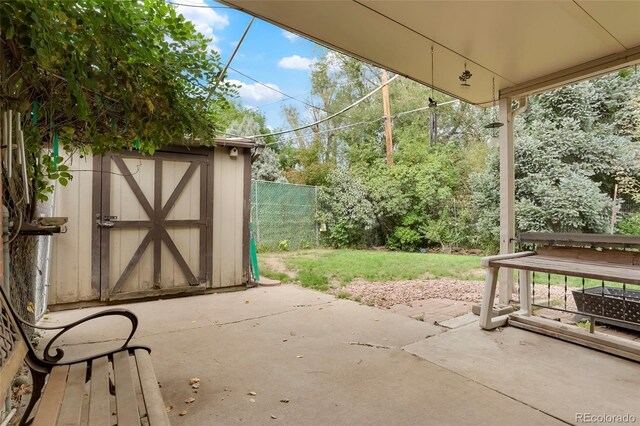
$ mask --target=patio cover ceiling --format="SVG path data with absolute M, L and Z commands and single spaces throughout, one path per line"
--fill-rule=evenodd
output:
M 222 2 L 322 44 L 410 78 L 440 91 L 473 104 L 489 106 L 492 101 L 492 77 L 501 96 L 516 97 L 538 92 L 621 68 L 640 61 L 640 1 L 457 1 L 351 0 L 222 0 Z M 465 62 L 473 76 L 469 81 L 471 88 L 463 89 L 458 78 L 464 69 Z M 434 50 L 434 76 L 431 75 L 431 46 Z

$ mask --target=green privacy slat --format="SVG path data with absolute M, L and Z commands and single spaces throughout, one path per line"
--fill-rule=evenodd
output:
M 251 267 L 253 275 L 254 281 L 257 282 L 260 280 L 259 269 L 257 255 L 257 249 L 255 239 L 254 237 L 253 224 L 250 224 L 250 257 Z
M 57 170 L 58 168 L 59 145 L 59 137 L 57 131 L 54 133 L 53 144 L 53 152 L 54 170 Z

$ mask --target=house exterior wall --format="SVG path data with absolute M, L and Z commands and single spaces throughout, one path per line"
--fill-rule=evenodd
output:
M 92 200 L 101 199 L 94 196 L 93 174 L 99 162 L 74 155 L 70 167 L 75 176 L 65 188 L 56 184 L 54 195 L 54 216 L 68 216 L 67 232 L 53 237 L 48 298 L 49 305 L 83 302 L 100 301 L 100 291 L 92 286 L 92 231 L 96 221 L 92 213 Z M 247 177 L 250 183 L 250 151 L 246 148 L 238 148 L 238 155 L 234 157 L 229 155 L 231 147 L 219 146 L 213 148 L 213 185 L 213 222 L 210 227 L 213 245 L 212 275 L 208 283 L 208 288 L 220 288 L 244 285 L 248 280 L 248 233 L 245 207 L 250 200 L 245 200 Z M 114 276 L 123 269 L 144 236 L 144 230 L 120 230 L 112 232 L 110 276 Z M 146 214 L 140 208 L 131 190 L 125 185 L 118 185 L 113 178 L 111 185 L 111 215 L 138 219 L 133 210 L 139 209 L 139 220 L 147 220 Z M 193 178 L 167 219 L 191 219 L 197 217 L 199 197 L 200 179 Z M 179 246 L 183 247 L 181 253 L 190 266 L 197 270 L 199 249 L 197 229 L 172 229 L 168 231 Z M 140 172 L 134 177 L 149 200 L 153 189 L 149 182 L 154 175 L 152 156 L 147 160 L 124 159 L 129 168 L 135 171 L 141 162 Z M 151 246 L 149 246 L 136 269 L 126 283 L 126 290 L 135 291 L 144 288 L 146 277 L 152 276 Z M 162 281 L 169 287 L 183 285 L 184 277 L 180 269 L 170 255 L 165 256 L 163 249 L 162 266 Z M 184 166 L 177 163 L 173 166 L 170 162 L 163 167 L 163 184 L 168 188 L 174 187 L 181 178 Z

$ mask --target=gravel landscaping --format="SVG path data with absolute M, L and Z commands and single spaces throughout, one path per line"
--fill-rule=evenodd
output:
M 372 282 L 360 279 L 356 279 L 351 283 L 339 289 L 337 293 L 346 293 L 350 298 L 358 300 L 365 304 L 385 308 L 400 304 L 408 304 L 414 301 L 429 299 L 447 299 L 466 302 L 481 302 L 485 282 L 479 281 L 469 281 L 450 279 L 393 281 L 385 282 Z M 551 286 L 550 290 L 552 306 L 564 306 L 564 287 Z M 536 286 L 537 294 L 536 301 L 541 304 L 547 304 L 547 286 Z M 571 295 L 567 293 L 567 309 L 575 309 L 575 304 Z

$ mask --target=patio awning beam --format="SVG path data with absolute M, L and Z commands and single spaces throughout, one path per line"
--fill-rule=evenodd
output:
M 469 103 L 485 107 L 493 105 L 493 84 L 502 97 L 517 98 L 586 79 L 640 62 L 640 32 L 638 25 L 640 1 L 592 0 L 509 1 L 477 0 L 448 1 L 444 0 L 417 1 L 401 0 L 310 0 L 298 1 L 276 0 L 219 0 L 225 4 L 246 12 L 325 45 L 414 80 Z M 473 76 L 466 87 L 460 85 L 459 77 L 466 64 Z M 435 55 L 430 55 L 431 48 L 435 48 Z
M 542 92 L 569 84 L 585 80 L 634 65 L 640 63 L 640 45 L 624 52 L 614 54 L 560 71 L 552 74 L 500 90 L 500 97 L 509 97 L 514 98 Z

